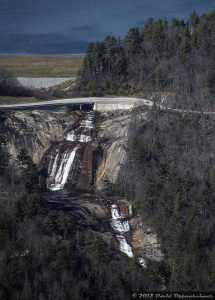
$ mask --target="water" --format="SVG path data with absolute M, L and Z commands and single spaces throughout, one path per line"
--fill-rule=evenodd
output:
M 86 115 L 85 119 L 81 121 L 79 128 L 80 128 L 80 133 L 76 132 L 73 130 L 67 134 L 66 140 L 69 141 L 78 141 L 82 143 L 84 143 L 92 141 L 92 136 L 91 138 L 92 133 L 91 131 L 94 127 L 93 119 L 94 115 L 93 116 L 92 112 L 87 112 Z
M 61 54 L 84 53 L 89 42 L 103 39 L 106 35 L 112 35 L 123 36 L 129 28 L 137 26 L 143 26 L 148 17 L 152 17 L 156 19 L 163 18 L 169 20 L 173 17 L 186 18 L 193 9 L 200 13 L 207 12 L 214 8 L 214 0 L 167 0 L 163 1 L 157 0 L 89 0 L 21 0 L 17 1 L 11 0 L 1 0 L 0 19 L 0 53 L 9 54 Z
M 119 243 L 119 247 L 120 251 L 126 254 L 131 258 L 134 256 L 132 250 L 131 246 L 128 243 L 126 239 L 123 235 L 124 233 L 129 231 L 130 229 L 130 227 L 128 221 L 123 221 L 122 218 L 119 213 L 118 208 L 116 204 L 112 204 L 110 208 L 111 210 L 112 217 L 111 224 L 112 228 L 118 233 L 121 233 L 116 235 L 117 238 Z
M 53 198 L 48 195 L 48 201 L 56 206 L 63 207 L 68 209 L 73 208 L 72 197 L 66 197 L 66 195 L 60 193 L 66 190 L 65 188 L 67 183 L 74 175 L 72 171 L 83 167 L 82 162 L 78 168 L 78 163 L 80 160 L 80 152 L 77 158 L 76 157 L 77 153 L 81 148 L 86 146 L 89 141 L 93 140 L 95 125 L 94 121 L 95 113 L 93 112 L 86 112 L 84 117 L 77 128 L 68 133 L 64 141 L 56 143 L 52 149 L 51 154 L 47 156 L 48 160 L 48 179 L 47 186 L 51 191 L 55 191 Z M 110 223 L 116 234 L 120 251 L 126 254 L 130 258 L 134 257 L 133 251 L 126 238 L 125 233 L 130 231 L 129 221 L 124 219 L 120 214 L 117 204 L 111 204 L 110 208 L 112 219 L 111 217 Z M 145 261 L 142 257 L 138 259 L 141 266 L 145 267 Z M 85 209 L 76 208 L 77 212 L 86 215 Z M 67 203 L 69 198 L 71 203 Z
M 63 189 L 66 185 L 68 181 L 69 176 L 73 168 L 75 161 L 77 151 L 80 147 L 82 143 L 87 143 L 92 141 L 92 131 L 94 128 L 94 121 L 93 123 L 94 116 L 94 112 L 86 112 L 84 119 L 80 123 L 79 127 L 75 130 L 68 133 L 65 139 L 67 141 L 66 144 L 61 142 L 58 143 L 54 153 L 50 156 L 48 167 L 48 175 L 49 173 L 48 179 L 47 186 L 50 190 L 55 191 Z
M 71 168 L 73 164 L 76 152 L 78 148 L 78 146 L 75 147 L 75 148 L 71 150 L 69 149 L 62 155 L 59 167 L 57 170 L 57 165 L 58 159 L 54 161 L 53 168 L 51 174 L 52 175 L 51 179 L 51 181 L 53 177 L 53 183 L 50 184 L 50 189 L 53 190 L 58 190 L 63 189 L 67 181 Z
M 124 235 L 125 232 L 129 232 L 130 230 L 129 222 L 124 220 L 123 219 L 120 214 L 118 208 L 119 207 L 115 204 L 112 204 L 110 208 L 112 217 L 111 221 L 111 225 L 113 229 L 117 232 L 116 237 L 119 243 L 119 248 L 121 252 L 125 253 L 128 257 L 133 258 L 134 256 L 132 249 L 132 248 L 128 243 L 125 236 Z M 138 260 L 140 265 L 144 268 L 146 267 L 146 262 L 144 258 L 143 257 L 139 257 Z

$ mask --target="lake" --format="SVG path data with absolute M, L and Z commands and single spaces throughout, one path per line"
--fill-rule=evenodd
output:
M 199 13 L 209 12 L 215 5 L 215 0 L 111 0 L 36 0 L 1 0 L 0 19 L 0 54 L 73 54 L 84 53 L 89 42 L 103 39 L 106 35 L 114 35 L 122 37 L 129 28 L 138 26 L 143 27 L 148 17 L 152 17 L 155 19 L 163 18 L 171 21 L 172 17 L 185 18 L 195 9 Z

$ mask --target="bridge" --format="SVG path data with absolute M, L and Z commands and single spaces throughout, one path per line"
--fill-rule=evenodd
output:
M 132 98 L 126 97 L 118 97 L 114 98 L 108 97 L 87 97 L 83 98 L 78 98 L 62 99 L 43 101 L 28 103 L 13 104 L 9 105 L 5 104 L 0 105 L 0 110 L 22 110 L 45 109 L 50 109 L 58 107 L 62 107 L 69 108 L 72 110 L 76 110 L 78 109 L 82 110 L 89 108 L 100 111 L 121 110 L 127 110 L 131 109 L 136 106 L 143 105 L 152 106 L 153 102 L 149 100 L 145 99 Z

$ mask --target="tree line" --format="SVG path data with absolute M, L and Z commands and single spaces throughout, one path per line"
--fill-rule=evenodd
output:
M 143 269 L 137 260 L 122 259 L 113 248 L 105 243 L 92 229 L 81 222 L 80 217 L 70 212 L 50 207 L 38 188 L 38 172 L 37 167 L 23 148 L 17 157 L 16 163 L 10 160 L 10 156 L 7 152 L 5 145 L 6 141 L 4 137 L 4 123 L 7 117 L 3 112 L 0 116 L 0 237 L 0 300 L 54 299 L 58 300 L 71 299 L 83 300 L 90 299 L 123 299 L 130 298 L 132 292 L 142 290 L 160 290 L 169 277 L 167 268 L 163 263 L 149 262 L 148 269 Z
M 187 21 L 174 18 L 171 22 L 149 18 L 143 28 L 131 28 L 123 39 L 112 36 L 108 36 L 102 41 L 94 42 L 89 45 L 82 70 L 79 75 L 80 90 L 84 89 L 89 96 L 102 95 L 126 94 L 151 95 L 155 93 L 166 92 L 172 92 L 172 102 L 181 108 L 188 107 L 193 107 L 201 109 L 214 106 L 215 80 L 215 10 L 200 17 L 195 11 L 191 13 Z
M 155 229 L 161 242 L 166 264 L 170 267 L 170 276 L 166 290 L 175 291 L 215 291 L 215 236 L 214 232 L 215 224 L 215 205 L 214 201 L 215 189 L 215 179 L 214 132 L 215 120 L 214 116 L 198 115 L 164 111 L 154 108 L 148 115 L 145 121 L 140 123 L 134 116 L 132 128 L 130 132 L 129 153 L 129 159 L 120 176 L 124 179 L 119 182 L 118 191 L 128 197 L 136 206 L 138 211 L 143 217 L 146 223 Z

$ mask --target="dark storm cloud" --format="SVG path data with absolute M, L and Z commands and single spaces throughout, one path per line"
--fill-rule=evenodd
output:
M 186 18 L 192 10 L 202 13 L 211 10 L 215 5 L 215 0 L 121 0 L 30 0 L 1 0 L 0 19 L 0 53 L 15 52 L 19 53 L 43 51 L 46 52 L 48 47 L 53 52 L 63 51 L 61 53 L 76 52 L 81 52 L 85 51 L 87 42 L 101 39 L 110 34 L 121 36 L 124 35 L 129 28 L 135 26 L 143 26 L 148 17 L 152 16 L 154 19 L 163 18 L 169 20 L 173 17 Z

